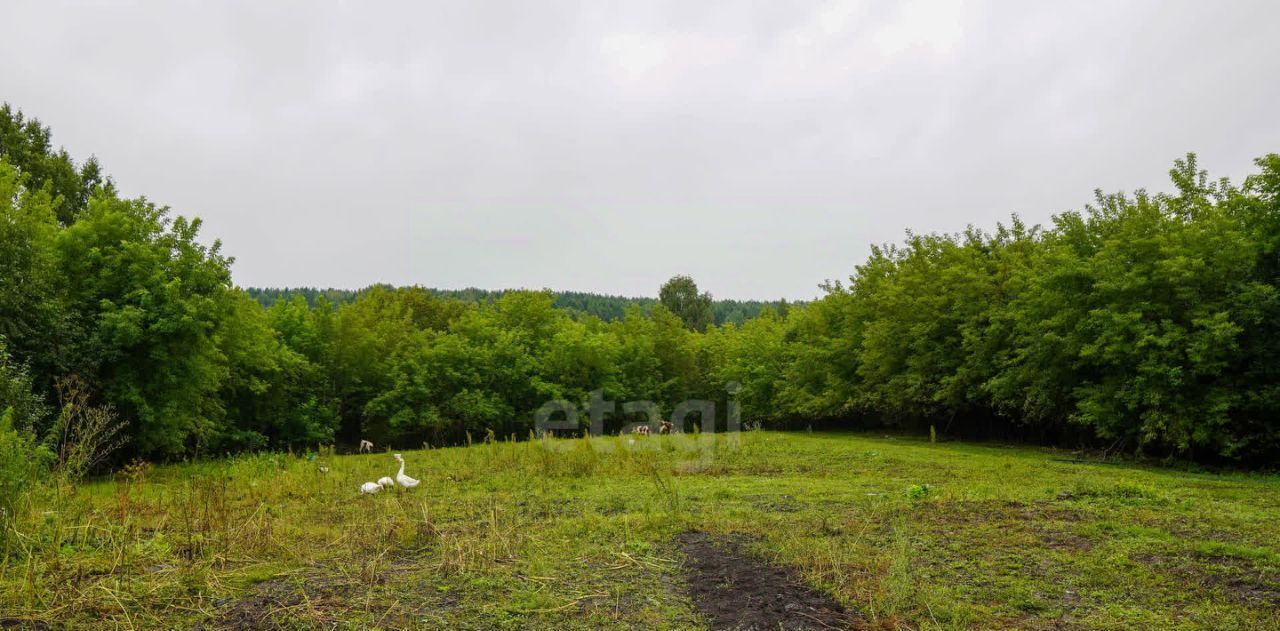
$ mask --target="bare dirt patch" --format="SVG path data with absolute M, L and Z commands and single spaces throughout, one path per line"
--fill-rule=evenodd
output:
M 50 631 L 53 627 L 42 621 L 22 618 L 0 617 L 0 629 L 12 629 L 26 631 Z
M 949 539 L 967 534 L 984 539 L 989 536 L 990 529 L 998 529 L 1004 536 L 1023 535 L 1035 542 L 1035 546 L 1070 552 L 1086 552 L 1094 548 L 1094 542 L 1076 532 L 1076 526 L 1087 519 L 1087 514 L 1073 508 L 1060 506 L 1044 501 L 1029 503 L 1000 500 L 986 500 L 939 503 L 922 507 L 916 513 L 917 518 L 928 531 Z
M 352 615 L 361 613 L 359 603 L 367 600 L 365 596 L 377 592 L 395 580 L 404 578 L 412 561 L 402 560 L 396 562 L 369 581 L 355 576 L 347 577 L 316 568 L 299 574 L 279 577 L 257 583 L 248 594 L 225 603 L 214 617 L 195 626 L 198 631 L 213 631 L 268 630 L 305 628 L 333 628 L 348 620 Z M 380 624 L 393 626 L 408 625 L 427 604 L 406 601 L 402 590 L 396 599 L 377 598 L 373 600 L 390 606 L 380 606 L 374 615 Z M 437 602 L 428 603 L 434 607 L 449 606 L 453 603 Z
M 1131 558 L 1169 576 L 1179 582 L 1197 590 L 1206 589 L 1218 591 L 1229 599 L 1251 606 L 1273 609 L 1280 608 L 1280 573 L 1273 567 L 1263 567 L 1238 558 L 1221 556 L 1142 554 Z
M 349 607 L 344 604 L 355 590 L 355 586 L 335 578 L 317 575 L 313 576 L 276 578 L 256 584 L 250 593 L 229 603 L 212 619 L 197 626 L 200 630 L 284 629 L 304 618 L 318 624 L 338 622 L 341 618 L 340 612 Z
M 688 532 L 679 536 L 678 540 L 686 557 L 685 568 L 689 594 L 699 612 L 707 617 L 713 630 L 761 631 L 782 629 L 798 630 L 861 629 L 860 620 L 829 596 L 810 587 L 792 570 L 762 562 L 743 549 L 744 537 L 716 536 L 699 532 Z

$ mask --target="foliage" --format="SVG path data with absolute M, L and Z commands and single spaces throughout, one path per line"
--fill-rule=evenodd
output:
M 280 445 L 331 444 L 338 426 L 338 417 L 323 366 L 305 354 L 310 351 L 323 361 L 324 349 L 316 347 L 310 316 L 305 311 L 300 321 L 286 319 L 294 316 L 286 303 L 272 313 L 266 311 L 243 292 L 228 293 L 229 312 L 218 325 L 217 338 L 226 372 L 216 399 L 219 409 L 216 435 L 210 439 L 211 448 L 231 451 Z M 287 335 L 273 328 L 273 315 L 283 324 L 297 325 Z M 296 350 L 289 342 L 299 345 Z
M 4 155 L 0 155 L 0 279 L 0 337 L 8 341 L 10 352 L 26 362 L 45 368 L 56 363 L 56 351 L 63 323 L 64 306 L 61 301 L 60 282 L 53 243 L 57 233 L 57 226 L 52 199 L 46 190 L 28 188 L 29 178 L 23 175 Z
M 1084 211 L 1059 214 L 1049 229 L 1027 228 L 1017 220 L 991 234 L 971 229 L 960 235 L 909 235 L 903 246 L 879 246 L 845 285 L 831 284 L 826 297 L 788 319 L 791 354 L 777 410 L 815 417 L 873 418 L 882 423 L 921 431 L 936 423 L 941 434 L 1013 436 L 1104 445 L 1162 455 L 1265 463 L 1278 449 L 1276 415 L 1261 411 L 1276 401 L 1276 373 L 1260 354 L 1270 350 L 1277 298 L 1275 254 L 1277 205 L 1275 156 L 1258 160 L 1260 171 L 1240 189 L 1225 181 L 1210 181 L 1190 155 L 1171 171 L 1177 194 L 1100 195 Z
M 607 322 L 621 320 L 632 306 L 638 306 L 647 314 L 659 300 L 651 297 L 631 297 L 572 291 L 554 291 L 554 306 L 578 315 L 598 318 Z M 363 289 L 353 290 L 329 288 L 325 289 L 307 287 L 289 288 L 245 288 L 246 292 L 265 307 L 271 307 L 279 303 L 301 298 L 309 305 L 314 306 L 322 300 L 334 305 L 350 304 L 364 294 L 376 290 L 393 290 L 389 285 L 374 285 Z M 793 305 L 784 299 L 776 301 L 713 299 L 711 303 L 714 324 L 719 325 L 730 323 L 740 325 L 769 309 L 783 314 Z M 455 290 L 413 287 L 438 297 L 469 303 L 492 303 L 513 290 L 489 290 L 474 288 Z
M 114 187 L 110 180 L 102 176 L 100 166 L 95 158 L 91 158 L 78 168 L 65 150 L 52 150 L 50 130 L 34 118 L 29 119 L 8 104 L 0 104 L 0 158 L 22 170 L 30 178 L 28 184 L 34 190 L 44 192 L 49 198 L 58 220 L 65 225 L 70 224 L 86 206 L 93 193 L 101 188 L 111 192 Z
M 127 200 L 96 196 L 76 222 L 59 233 L 56 245 L 75 333 L 70 341 L 74 363 L 68 372 L 79 375 L 100 392 L 104 400 L 133 423 L 133 439 L 145 454 L 179 454 L 217 434 L 214 398 L 227 372 L 216 334 L 219 321 L 228 316 L 229 260 L 219 254 L 220 244 L 202 245 L 196 239 L 201 223 L 181 217 L 171 218 L 168 211 L 143 199 Z
M 230 259 L 199 239 L 200 220 L 176 216 L 144 198 L 122 199 L 90 160 L 81 168 L 51 144 L 48 129 L 7 107 L 0 111 L 0 338 L 29 377 L 9 398 L 17 421 L 44 432 L 22 397 L 51 400 L 57 381 L 75 376 L 92 394 L 87 406 L 112 409 L 126 425 L 127 446 L 116 457 L 176 458 L 213 452 L 297 448 L 370 439 L 380 444 L 462 443 L 469 435 L 528 436 L 537 410 L 547 401 L 638 401 L 666 416 L 688 398 L 714 402 L 722 419 L 731 399 L 751 425 L 897 428 L 942 437 L 996 437 L 1204 461 L 1264 465 L 1280 454 L 1280 158 L 1266 155 L 1242 184 L 1210 180 L 1191 156 L 1174 164 L 1172 193 L 1099 194 L 1083 210 L 1060 213 L 1046 226 L 1027 226 L 1017 217 L 988 231 L 972 227 L 959 234 L 909 234 L 903 243 L 876 246 L 845 282 L 828 282 L 821 299 L 805 304 L 716 301 L 686 275 L 669 279 L 653 299 L 544 291 L 372 287 L 356 290 L 240 290 L 231 284 Z M 618 411 L 603 421 L 615 432 L 642 413 Z
M 7 555 L 8 539 L 14 522 L 22 518 L 29 509 L 25 502 L 30 498 L 30 491 L 45 478 L 49 457 L 48 451 L 37 443 L 33 434 L 14 425 L 14 408 L 0 409 L 0 559 Z
M 27 509 L 23 498 L 29 490 L 43 479 L 49 463 L 49 453 L 35 441 L 35 431 L 43 422 L 47 411 L 40 397 L 32 392 L 32 382 L 25 369 L 13 363 L 0 342 L 0 558 L 7 547 L 7 540 L 12 524 Z
M 34 391 L 32 379 L 26 366 L 16 363 L 8 354 L 2 338 L 0 338 L 0 411 L 7 411 L 11 415 L 10 420 L 14 428 L 26 431 L 41 430 L 49 413 L 42 397 Z
M 667 281 L 659 290 L 659 303 L 681 319 L 686 327 L 693 331 L 702 332 L 711 324 L 713 317 L 711 296 L 707 293 L 699 294 L 697 285 L 690 276 L 676 276 Z

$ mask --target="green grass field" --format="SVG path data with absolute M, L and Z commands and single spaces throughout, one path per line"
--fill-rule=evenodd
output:
M 403 453 L 420 487 L 360 497 L 358 485 L 396 471 L 391 454 L 305 457 L 261 454 L 199 464 L 136 468 L 114 479 L 32 494 L 30 514 L 19 522 L 0 576 L 0 612 L 9 618 L 29 618 L 31 628 L 124 628 L 426 628 L 479 629 L 706 628 L 715 621 L 699 616 L 685 588 L 685 557 L 677 538 L 686 531 L 738 535 L 761 560 L 795 569 L 804 582 L 831 595 L 871 628 L 1280 629 L 1280 478 L 1259 476 L 1198 474 L 1158 468 L 1064 462 L 1065 452 L 849 434 L 790 434 L 755 432 L 731 440 L 724 435 L 505 442 Z

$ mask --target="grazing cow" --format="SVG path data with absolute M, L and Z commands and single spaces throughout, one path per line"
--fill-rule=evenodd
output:
M 362 439 L 359 445 L 359 453 L 372 452 L 373 444 L 371 441 L 366 440 Z
M 638 425 L 633 428 L 633 434 L 641 436 L 648 436 L 650 433 L 650 427 L 647 425 Z
M 659 432 L 661 434 L 669 434 L 672 433 L 673 423 L 669 421 L 662 421 L 660 425 Z

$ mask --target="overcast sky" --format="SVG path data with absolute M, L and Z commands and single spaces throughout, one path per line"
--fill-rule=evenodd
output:
M 922 233 L 990 226 L 1016 212 L 1035 224 L 1090 201 L 1094 188 L 1166 190 L 1171 161 L 1193 150 L 1213 175 L 1244 176 L 1256 156 L 1280 150 L 1280 2 L 689 2 L 521 2 L 432 3 L 5 2 L 0 23 L 0 98 L 43 120 L 74 157 L 96 154 L 127 196 L 140 195 L 205 220 L 205 238 L 222 238 L 240 286 L 362 286 L 376 282 L 444 287 L 532 287 L 649 295 L 670 275 L 687 273 L 719 298 L 811 298 L 823 279 L 847 277 L 875 243 L 900 240 L 908 227 Z

